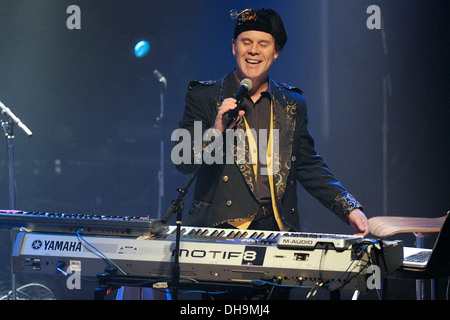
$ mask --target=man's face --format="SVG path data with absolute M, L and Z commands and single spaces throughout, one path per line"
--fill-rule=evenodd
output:
M 273 62 L 278 56 L 278 52 L 276 49 L 274 37 L 270 34 L 265 32 L 251 30 L 240 33 L 236 40 L 232 41 L 233 54 L 236 58 L 237 68 L 236 72 L 239 79 L 249 78 L 253 80 L 259 79 L 265 81 L 268 75 L 269 70 Z

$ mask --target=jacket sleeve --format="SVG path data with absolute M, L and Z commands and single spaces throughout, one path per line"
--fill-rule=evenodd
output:
M 179 171 L 186 174 L 194 172 L 202 161 L 202 155 L 203 151 L 210 142 L 208 138 L 203 136 L 207 130 L 213 127 L 217 111 L 215 99 L 212 93 L 214 83 L 209 83 L 191 82 L 185 98 L 185 108 L 183 116 L 178 128 L 171 138 L 176 143 L 172 151 L 172 160 Z
M 325 206 L 339 216 L 344 222 L 348 223 L 348 216 L 353 209 L 357 208 L 362 209 L 361 204 L 348 192 L 337 178 L 333 174 L 326 164 L 321 156 L 316 153 L 314 146 L 314 140 L 308 129 L 308 115 L 305 101 L 302 99 L 298 109 L 297 127 L 296 132 L 298 144 L 296 147 L 296 152 L 295 171 L 297 179 L 307 191 Z

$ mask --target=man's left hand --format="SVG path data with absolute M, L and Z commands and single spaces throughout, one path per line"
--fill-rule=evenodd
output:
M 368 220 L 364 214 L 360 209 L 355 209 L 349 214 L 348 219 L 350 224 L 356 231 L 355 235 L 362 236 L 366 236 L 369 232 L 369 224 Z

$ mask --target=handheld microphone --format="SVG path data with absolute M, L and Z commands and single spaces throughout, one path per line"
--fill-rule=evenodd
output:
M 235 109 L 227 111 L 228 112 L 224 113 L 223 117 L 228 123 L 229 124 L 233 123 L 237 118 L 240 110 L 243 110 L 241 106 L 239 105 L 241 104 L 243 100 L 245 95 L 252 89 L 253 84 L 251 80 L 247 78 L 241 81 L 240 86 L 237 92 L 234 97 L 237 101 L 237 106 Z

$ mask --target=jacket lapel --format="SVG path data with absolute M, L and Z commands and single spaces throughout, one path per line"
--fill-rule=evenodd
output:
M 273 128 L 278 130 L 278 139 L 274 139 L 274 144 L 278 143 L 278 148 L 273 149 L 276 151 L 278 149 L 278 153 L 274 152 L 273 157 L 273 162 L 279 164 L 273 178 L 275 189 L 275 194 L 277 198 L 277 201 L 281 201 L 285 191 L 288 177 L 291 167 L 292 145 L 293 147 L 294 134 L 296 122 L 297 104 L 296 100 L 290 101 L 283 92 L 285 89 L 272 80 L 273 118 Z

